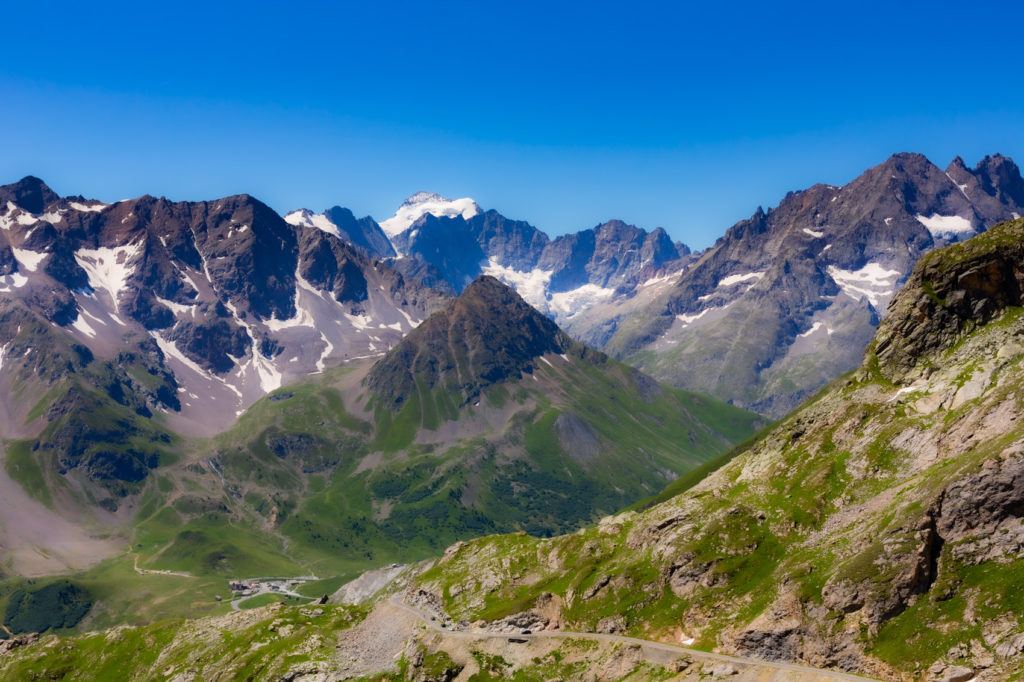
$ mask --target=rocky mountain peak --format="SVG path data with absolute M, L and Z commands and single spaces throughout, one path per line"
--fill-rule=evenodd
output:
M 391 409 L 399 409 L 420 391 L 441 387 L 456 398 L 456 403 L 465 404 L 478 397 L 482 390 L 500 382 L 518 379 L 522 374 L 532 372 L 538 358 L 547 353 L 561 354 L 575 348 L 582 352 L 583 347 L 573 341 L 553 322 L 526 303 L 514 290 L 493 277 L 480 276 L 443 310 L 429 318 L 409 334 L 371 369 L 364 383 L 381 403 Z
M 900 152 L 892 155 L 876 169 L 881 170 L 891 170 L 893 169 L 907 172 L 924 170 L 935 167 L 925 155 L 914 152 Z
M 1009 158 L 998 154 L 984 157 L 976 166 L 973 173 L 978 178 L 984 191 L 997 199 L 1012 202 L 1019 206 L 1024 204 L 1024 180 L 1017 165 Z
M 428 202 L 447 202 L 451 200 L 437 193 L 425 191 L 418 191 L 410 196 L 403 202 L 402 206 L 413 206 Z
M 340 206 L 335 206 L 324 211 L 324 216 L 337 230 L 338 236 L 355 246 L 373 255 L 385 257 L 392 257 L 397 255 L 391 242 L 378 223 L 368 216 L 361 218 L 356 218 L 352 211 Z
M 5 202 L 10 201 L 26 211 L 35 214 L 43 213 L 46 207 L 55 201 L 59 201 L 60 197 L 47 186 L 45 182 L 35 176 L 26 176 L 16 183 L 0 186 L 0 201 Z
M 945 172 L 949 172 L 955 169 L 960 169 L 967 170 L 966 164 L 961 156 L 957 155 L 950 163 Z

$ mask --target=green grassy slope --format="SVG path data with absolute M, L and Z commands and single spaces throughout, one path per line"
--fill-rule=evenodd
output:
M 427 322 L 367 374 L 368 364 L 347 365 L 279 390 L 253 405 L 229 431 L 209 440 L 185 440 L 166 430 L 147 407 L 169 387 L 158 357 L 143 346 L 105 362 L 87 357 L 58 374 L 29 416 L 38 429 L 36 436 L 8 444 L 7 469 L 38 499 L 54 506 L 57 492 L 84 512 L 98 508 L 131 521 L 116 530 L 131 542 L 125 553 L 76 578 L 96 588 L 95 622 L 147 622 L 152 616 L 221 608 L 211 598 L 224 578 L 311 574 L 339 580 L 383 564 L 429 558 L 454 541 L 519 529 L 541 537 L 568 531 L 658 492 L 678 476 L 701 466 L 753 433 L 758 416 L 713 400 L 660 385 L 628 367 L 571 340 L 499 282 L 484 282 Z M 123 579 L 162 604 L 162 590 L 177 597 L 188 581 L 196 581 L 198 600 L 173 602 L 165 609 L 137 609 L 118 595 L 116 581 Z M 401 359 L 410 347 L 428 370 L 408 374 Z M 425 360 L 425 348 L 438 362 Z
M 498 619 L 556 599 L 566 629 L 614 629 L 649 637 L 694 637 L 698 646 L 839 667 L 885 677 L 939 675 L 945 666 L 962 666 L 1003 679 L 1024 675 L 1024 657 L 1012 642 L 1024 628 L 1021 603 L 1020 510 L 1024 497 L 1016 471 L 1024 468 L 1024 406 L 1019 389 L 1024 380 L 1024 309 L 1012 285 L 990 287 L 984 273 L 1016 280 L 1024 270 L 1024 258 L 1007 252 L 1024 242 L 1024 221 L 1016 221 L 947 251 L 939 251 L 920 265 L 878 333 L 889 348 L 904 349 L 925 337 L 914 356 L 868 353 L 861 371 L 833 383 L 818 397 L 760 436 L 752 446 L 702 482 L 683 481 L 684 493 L 644 509 L 607 519 L 597 527 L 549 540 L 519 535 L 484 538 L 463 545 L 422 576 L 421 584 L 439 595 L 454 618 Z M 926 306 L 928 299 L 949 318 L 937 325 L 910 315 Z
M 377 412 L 363 413 L 344 404 L 341 392 L 353 379 L 344 371 L 326 376 L 317 382 L 283 389 L 256 404 L 232 429 L 207 447 L 208 458 L 193 468 L 205 476 L 171 472 L 173 492 L 159 495 L 165 506 L 143 505 L 139 530 L 148 566 L 203 573 L 237 571 L 244 561 L 231 558 L 244 537 L 246 560 L 273 570 L 257 549 L 261 538 L 284 538 L 289 558 L 319 575 L 352 574 L 379 564 L 428 557 L 456 540 L 517 529 L 544 536 L 568 530 L 654 493 L 679 474 L 697 467 L 751 433 L 757 416 L 696 395 L 651 384 L 630 369 L 611 360 L 600 366 L 553 356 L 552 367 L 542 361 L 534 374 L 484 393 L 476 405 L 463 407 L 452 421 Z M 561 425 L 567 418 L 582 435 L 586 448 L 568 444 Z M 409 431 L 394 448 L 383 434 L 405 419 Z M 442 388 L 423 394 L 442 403 Z M 213 467 L 224 476 L 225 487 L 211 475 Z

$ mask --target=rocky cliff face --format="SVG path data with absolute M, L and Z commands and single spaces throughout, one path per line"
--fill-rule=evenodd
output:
M 968 242 L 939 250 L 919 263 L 898 295 L 859 370 L 796 411 L 731 462 L 683 494 L 643 511 L 612 516 L 590 531 L 552 540 L 520 538 L 483 539 L 454 548 L 418 581 L 423 590 L 444 596 L 445 609 L 454 618 L 502 618 L 524 610 L 536 615 L 554 599 L 563 605 L 556 617 L 565 629 L 613 629 L 688 642 L 772 660 L 789 660 L 887 678 L 1006 679 L 1024 671 L 1024 628 L 1018 603 L 1024 516 L 1024 413 L 1017 395 L 1024 376 L 1024 320 L 1019 295 L 1024 219 L 1002 224 Z
M 981 237 L 926 255 L 915 269 L 912 280 L 892 301 L 890 316 L 879 326 L 874 349 L 887 377 L 895 381 L 934 370 L 941 361 L 937 356 L 965 334 L 1001 314 L 1008 308 L 1021 305 L 1024 286 L 1024 244 L 1012 222 Z
M 882 313 L 921 255 L 936 247 L 966 238 L 1024 212 L 1024 182 L 1012 161 L 1003 157 L 987 157 L 971 170 L 958 158 L 943 172 L 921 155 L 898 154 L 841 188 L 822 184 L 787 196 L 778 206 L 737 224 L 676 281 L 639 310 L 622 317 L 604 349 L 673 384 L 701 390 L 773 416 L 781 416 L 836 375 L 855 367 Z

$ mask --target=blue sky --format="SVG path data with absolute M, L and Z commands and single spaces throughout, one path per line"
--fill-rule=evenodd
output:
M 341 204 L 383 220 L 409 194 L 422 189 L 468 197 L 555 234 L 585 228 L 615 216 L 645 227 L 665 226 L 673 237 L 703 248 L 758 206 L 774 206 L 785 193 L 817 182 L 844 183 L 896 151 L 920 151 L 943 167 L 958 153 L 972 166 L 985 154 L 999 152 L 1024 160 L 1024 92 L 1016 37 L 1024 15 L 1019 3 L 725 3 L 638 3 L 306 3 L 31 3 L 5 7 L 0 56 L 0 125 L 5 132 L 0 162 L 0 183 L 38 174 L 59 192 L 113 200 L 148 193 L 191 201 L 247 191 L 281 211 Z

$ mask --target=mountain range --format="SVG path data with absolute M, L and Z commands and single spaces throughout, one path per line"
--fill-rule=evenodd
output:
M 284 386 L 395 354 L 415 372 L 374 370 L 369 387 L 397 395 L 357 407 L 374 415 L 364 428 L 406 434 L 455 422 L 482 389 L 473 380 L 513 381 L 543 353 L 525 338 L 540 329 L 509 329 L 536 319 L 484 285 L 453 308 L 461 313 L 457 327 L 410 332 L 473 283 L 502 281 L 568 331 L 551 349 L 581 338 L 655 377 L 775 417 L 856 363 L 884 307 L 922 253 L 979 232 L 1024 210 L 1024 182 L 1012 160 L 996 155 L 970 169 L 958 158 L 943 172 L 920 155 L 898 154 L 843 187 L 820 185 L 787 196 L 779 206 L 735 225 L 711 248 L 696 255 L 658 229 L 651 232 L 617 221 L 553 239 L 529 224 L 481 208 L 473 201 L 419 192 L 381 224 L 336 206 L 320 215 L 304 209 L 282 216 L 247 194 L 207 202 L 174 202 L 149 196 L 108 204 L 79 197 L 60 197 L 36 177 L 0 188 L 0 358 L 0 379 L 10 387 L 1 414 L 5 437 L 25 440 L 40 457 L 21 456 L 24 480 L 32 460 L 64 478 L 84 477 L 64 492 L 86 485 L 89 507 L 129 517 L 134 504 L 118 500 L 140 493 L 149 472 L 181 450 L 182 438 L 207 438 L 232 426 L 257 400 Z M 469 335 L 489 306 L 511 315 L 489 338 Z M 643 494 L 657 479 L 645 478 L 617 500 Z M 34 472 L 38 494 L 54 493 L 38 481 L 55 480 Z M 657 465 L 662 481 L 678 467 Z M 494 366 L 473 366 L 483 356 Z
M 332 226 L 331 216 L 345 214 L 334 229 L 349 236 L 411 278 L 453 295 L 481 273 L 495 276 L 516 289 L 526 300 L 564 327 L 571 335 L 676 386 L 701 391 L 774 418 L 782 416 L 837 375 L 855 367 L 889 301 L 922 253 L 983 231 L 998 222 L 1024 214 L 1024 181 L 1012 160 L 998 155 L 983 158 L 972 170 L 958 157 L 943 171 L 919 154 L 897 154 L 843 186 L 819 185 L 787 195 L 779 205 L 732 226 L 713 246 L 698 254 L 670 239 L 661 227 L 649 232 L 616 219 L 573 234 L 552 238 L 526 222 L 509 219 L 468 199 L 452 200 L 422 192 L 409 198 L 393 217 L 378 224 L 366 217 L 356 226 L 350 213 L 336 208 L 319 215 L 305 209 L 288 214 L 289 221 Z
M 493 276 L 514 287 L 524 299 L 562 325 L 569 324 L 575 316 L 596 303 L 612 298 L 618 289 L 629 290 L 647 278 L 680 268 L 692 258 L 689 247 L 672 241 L 661 227 L 650 232 L 619 220 L 611 220 L 593 228 L 553 238 L 526 222 L 510 219 L 493 210 L 485 211 L 470 199 L 449 200 L 435 193 L 419 192 L 405 201 L 393 217 L 378 224 L 368 218 L 362 219 L 360 231 L 352 242 L 379 246 L 366 248 L 379 257 L 388 258 L 399 269 L 438 289 L 456 294 L 482 273 Z M 294 223 L 332 225 L 331 218 L 345 210 L 336 207 L 317 215 L 304 208 L 286 215 L 285 219 Z M 351 232 L 348 221 L 335 229 Z M 382 237 L 391 240 L 382 245 Z
M 856 368 L 747 443 L 630 508 L 569 534 L 546 538 L 517 532 L 455 543 L 428 561 L 371 571 L 315 605 L 277 606 L 208 618 L 168 620 L 67 637 L 19 635 L 3 646 L 0 669 L 15 679 L 72 670 L 81 679 L 98 679 L 114 668 L 142 679 L 247 676 L 257 679 L 671 679 L 743 678 L 844 679 L 843 671 L 882 679 L 979 680 L 1015 679 L 1024 672 L 1020 555 L 1024 542 L 1024 418 L 1018 392 L 1024 377 L 1024 220 L 1015 218 L 967 240 L 925 253 L 896 294 Z M 509 376 L 552 397 L 553 426 L 568 407 L 556 407 L 555 391 L 580 387 L 581 398 L 610 395 L 581 384 L 592 368 L 612 368 L 636 387 L 640 399 L 616 413 L 610 406 L 589 428 L 622 423 L 669 390 L 571 339 L 495 279 L 482 278 L 398 344 L 359 378 L 353 368 L 327 372 L 363 388 L 335 398 L 358 394 L 375 419 L 408 420 L 418 432 L 399 449 L 441 430 L 418 427 L 468 408 L 501 405 Z M 58 628 L 87 608 L 95 579 L 24 587 L 10 596 L 8 610 L 20 622 L 40 621 L 52 611 Z M 232 438 L 249 438 L 267 417 L 348 420 L 320 384 L 274 392 L 244 416 Z M 197 561 L 195 544 L 216 527 L 189 494 L 186 466 L 153 491 L 179 491 L 172 508 L 191 516 L 189 531 L 145 561 Z M 219 471 L 238 470 L 242 462 L 294 461 L 273 451 L 228 459 L 228 440 L 216 442 Z M 161 576 L 193 585 L 192 609 L 217 610 L 216 601 L 196 576 Z M 154 506 L 134 546 L 144 553 L 163 512 Z M 525 333 L 496 340 L 494 326 L 508 317 Z M 254 466 L 249 481 L 269 485 L 276 473 Z M 326 494 L 304 520 L 328 506 L 327 489 L 310 481 L 309 489 Z M 321 412 L 287 405 L 308 397 L 322 404 Z M 573 427 L 565 446 L 587 440 Z M 257 505 L 252 488 L 234 495 Z M 560 361 L 572 377 L 554 380 Z M 447 473 L 440 485 L 469 480 Z M 386 484 L 409 490 L 402 476 Z M 212 556 L 212 567 L 232 557 Z
M 60 198 L 39 179 L 29 177 L 0 189 L 0 258 L 5 278 L 0 293 L 9 304 L 66 330 L 77 344 L 102 357 L 123 349 L 160 349 L 160 365 L 174 374 L 169 386 L 172 400 L 150 400 L 152 408 L 166 408 L 171 427 L 184 433 L 211 434 L 228 427 L 253 401 L 287 382 L 341 360 L 382 353 L 446 301 L 447 297 L 404 277 L 336 235 L 320 229 L 291 225 L 258 199 L 244 195 L 208 202 L 175 202 L 147 196 L 109 205 L 76 197 Z M 4 344 L 16 335 L 16 326 L 0 331 Z
M 642 308 L 620 319 L 612 336 L 597 346 L 671 384 L 703 391 L 773 417 L 782 416 L 838 374 L 855 368 L 883 312 L 922 254 L 937 247 L 975 235 L 1002 221 L 1024 215 L 1024 183 L 1015 164 L 1004 156 L 987 157 L 971 170 L 957 157 L 944 172 L 920 155 L 899 153 L 842 187 L 819 185 L 788 195 L 778 206 L 735 225 L 676 280 Z M 581 335 L 593 344 L 599 339 Z
M 428 192 L 411 196 L 393 217 L 380 223 L 337 206 L 319 215 L 303 208 L 281 218 L 258 200 L 245 195 L 208 202 L 173 202 L 148 196 L 108 205 L 78 197 L 61 198 L 35 177 L 0 188 L 0 244 L 1 294 L 71 332 L 79 343 L 102 355 L 124 343 L 136 348 L 157 343 L 173 376 L 178 409 L 168 414 L 173 429 L 206 436 L 223 429 L 259 397 L 290 381 L 347 359 L 383 353 L 422 320 L 483 273 L 497 277 L 580 340 L 673 385 L 697 391 L 778 418 L 839 373 L 854 367 L 888 301 L 922 254 L 1024 212 L 1024 182 L 1012 160 L 987 156 L 972 170 L 958 158 L 943 172 L 921 156 L 901 153 L 842 187 L 820 185 L 788 195 L 778 207 L 736 224 L 712 247 L 696 255 L 659 228 L 649 232 L 617 220 L 554 239 L 524 221 L 511 220 L 468 199 L 450 200 Z
M 749 436 L 761 419 L 747 411 L 666 386 L 572 339 L 504 284 L 482 275 L 454 298 L 414 280 L 349 237 L 373 221 L 354 221 L 345 233 L 324 224 L 292 224 L 249 195 L 193 204 L 147 197 L 110 204 L 57 195 L 35 177 L 0 188 L 0 259 L 6 264 L 0 287 L 0 421 L 4 440 L 0 526 L 4 573 L 16 586 L 23 578 L 82 570 L 103 598 L 103 618 L 123 617 L 132 604 L 111 586 L 164 571 L 186 572 L 215 584 L 216 576 L 319 572 L 336 577 L 392 560 L 429 555 L 450 542 L 487 533 L 523 530 L 544 536 L 572 528 L 656 492 L 675 477 L 699 467 Z

